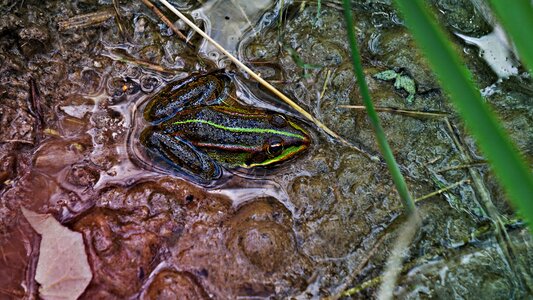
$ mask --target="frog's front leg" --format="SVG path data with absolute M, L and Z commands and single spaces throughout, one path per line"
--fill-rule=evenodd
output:
M 222 173 L 220 167 L 216 162 L 203 152 L 197 150 L 195 146 L 184 140 L 180 137 L 158 131 L 156 127 L 148 127 L 141 134 L 141 142 L 148 150 L 152 154 L 164 160 L 174 168 L 200 180 L 206 182 L 220 178 Z
M 226 74 L 219 72 L 207 74 L 206 75 L 192 76 L 180 82 L 169 85 L 159 92 L 147 105 L 144 111 L 144 118 L 151 123 L 156 124 L 163 122 L 171 118 L 178 112 L 190 107 L 220 104 L 228 97 L 231 92 L 231 78 Z

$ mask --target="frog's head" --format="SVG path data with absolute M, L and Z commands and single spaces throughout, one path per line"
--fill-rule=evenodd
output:
M 258 126 L 255 131 L 256 136 L 258 141 L 262 143 L 259 151 L 255 151 L 249 155 L 247 159 L 241 165 L 241 167 L 249 168 L 258 166 L 262 166 L 266 167 L 272 165 L 285 161 L 299 154 L 308 148 L 311 140 L 308 132 L 294 120 L 290 118 L 277 113 L 273 113 L 268 115 L 267 121 L 269 126 Z

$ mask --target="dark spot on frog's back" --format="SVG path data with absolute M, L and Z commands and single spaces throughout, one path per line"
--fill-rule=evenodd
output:
M 229 96 L 232 91 L 231 78 L 224 73 L 217 71 L 217 72 L 201 75 L 191 76 L 186 78 L 169 84 L 151 98 L 144 110 L 144 117 L 148 122 L 155 123 L 161 123 L 171 118 L 179 112 L 187 108 L 200 105 L 212 105 L 221 103 Z
M 272 114 L 270 117 L 270 123 L 275 126 L 279 128 L 283 128 L 287 126 L 288 124 L 286 118 L 279 114 Z

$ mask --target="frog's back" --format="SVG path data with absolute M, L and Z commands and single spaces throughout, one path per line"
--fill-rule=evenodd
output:
M 295 123 L 276 113 L 263 110 L 244 110 L 222 106 L 211 106 L 191 109 L 179 114 L 164 124 L 166 128 L 170 129 L 173 133 L 191 141 L 193 144 L 205 147 L 222 148 L 230 152 L 232 148 L 236 151 L 245 150 L 255 152 L 263 151 L 265 146 L 273 140 L 279 140 L 288 146 L 296 144 L 309 144 L 309 136 Z

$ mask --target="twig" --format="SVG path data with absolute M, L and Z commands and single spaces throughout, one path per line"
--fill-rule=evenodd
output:
M 415 199 L 415 203 L 443 193 L 449 190 L 466 183 L 470 183 L 470 180 L 466 179 L 460 181 L 443 188 Z
M 364 267 L 366 266 L 368 262 L 374 255 L 385 240 L 388 235 L 383 233 L 376 242 L 365 257 L 361 261 L 355 269 L 344 279 L 344 283 L 336 290 L 340 290 L 341 292 L 327 298 L 325 300 L 336 300 L 344 296 L 349 296 L 352 294 L 347 294 L 351 289 L 347 290 L 348 287 L 355 278 L 357 276 L 361 273 Z
M 319 100 L 320 99 L 322 99 L 327 89 L 327 85 L 328 85 L 331 73 L 331 71 L 332 70 L 328 69 L 326 75 L 326 76 L 322 90 L 320 94 Z
M 248 17 L 247 13 L 245 12 L 243 8 L 239 3 L 235 3 L 235 1 L 233 0 L 231 0 L 232 4 L 239 9 L 242 15 L 245 19 L 248 24 L 249 27 L 252 27 L 253 25 L 251 21 Z
M 440 112 L 436 111 L 430 112 L 426 112 L 414 110 L 410 110 L 402 109 L 391 107 L 375 107 L 375 110 L 381 112 L 388 112 L 401 114 L 418 116 L 434 118 L 440 118 L 444 117 L 449 116 L 449 114 L 445 112 Z M 345 105 L 340 105 L 337 107 L 344 108 L 356 109 L 365 110 L 365 106 Z
M 481 207 L 482 211 L 493 223 L 496 229 L 496 239 L 500 248 L 502 257 L 516 278 L 517 288 L 525 289 L 531 293 L 533 284 L 527 274 L 529 274 L 524 268 L 521 263 L 516 261 L 516 251 L 505 228 L 503 219 L 497 208 L 492 201 L 490 193 L 483 180 L 479 171 L 473 168 L 467 168 L 475 188 L 478 193 L 481 203 L 475 198 L 477 205 Z M 473 161 L 472 156 L 467 150 L 464 142 L 456 129 L 446 116 L 445 121 L 453 141 L 459 153 L 460 157 L 463 161 Z
M 101 11 L 80 15 L 75 16 L 63 21 L 58 22 L 58 27 L 59 31 L 65 31 L 71 29 L 77 29 L 89 27 L 94 25 L 98 25 L 104 23 L 115 15 L 110 9 L 106 9 Z
M 379 161 L 379 158 L 371 155 L 341 137 L 316 118 L 302 108 L 297 104 L 255 73 L 226 50 L 219 44 L 186 17 L 178 10 L 165 0 L 158 0 L 181 19 L 195 31 L 208 41 L 249 75 L 281 99 L 286 103 L 329 135 L 338 140 L 345 145 L 348 146 L 364 155 L 368 158 L 374 161 Z
M 180 70 L 170 69 L 164 67 L 160 65 L 151 63 L 151 62 L 140 60 L 136 58 L 124 55 L 114 52 L 110 51 L 108 55 L 111 59 L 127 63 L 131 63 L 160 73 L 175 74 L 181 73 L 180 72 Z
M 113 6 L 115 14 L 115 19 L 118 26 L 118 29 L 120 33 L 124 40 L 128 42 L 130 41 L 126 26 L 124 26 L 123 20 L 120 11 L 119 3 L 118 0 L 113 0 Z
M 30 112 L 36 120 L 38 124 L 40 128 L 44 123 L 42 107 L 42 99 L 37 88 L 35 80 L 31 77 L 28 82 L 29 87 L 30 85 L 29 107 Z
M 448 186 L 442 188 L 438 190 L 422 196 L 413 200 L 416 203 L 448 191 L 456 187 L 466 183 L 470 183 L 470 179 L 465 179 L 458 182 L 456 182 Z M 398 210 L 402 208 L 402 206 L 396 206 L 390 209 L 392 211 Z
M 436 173 L 441 173 L 453 170 L 465 169 L 477 166 L 486 165 L 488 162 L 484 160 L 480 161 L 479 161 L 453 166 L 437 170 Z
M 435 157 L 424 164 L 423 166 L 431 165 L 442 159 L 442 155 L 439 155 Z
M 176 33 L 180 39 L 186 43 L 187 45 L 192 46 L 192 45 L 176 26 L 152 3 L 148 0 L 142 0 L 142 2 L 158 16 L 168 27 L 172 29 L 172 31 Z

